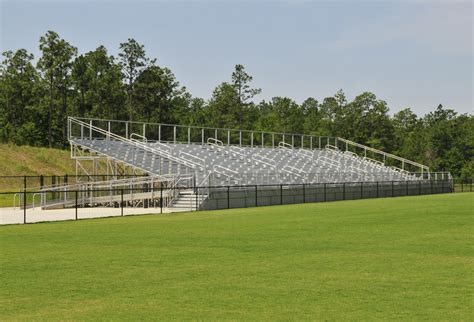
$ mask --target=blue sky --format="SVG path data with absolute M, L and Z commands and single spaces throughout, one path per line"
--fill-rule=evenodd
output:
M 169 67 L 194 96 L 209 98 L 216 85 L 229 79 L 235 64 L 242 63 L 254 78 L 254 85 L 263 89 L 257 100 L 280 96 L 288 96 L 301 103 L 306 97 L 314 97 L 319 100 L 332 95 L 339 89 L 343 89 L 350 100 L 363 91 L 373 91 L 378 97 L 387 101 L 392 113 L 409 106 L 420 115 L 432 110 L 440 103 L 461 113 L 473 113 L 473 4 L 469 1 L 310 1 L 251 2 L 213 1 L 171 2 L 142 1 L 1 1 L 0 50 L 26 48 L 38 57 L 38 39 L 48 30 L 54 30 L 84 53 L 104 44 L 114 56 L 118 53 L 119 43 L 133 37 L 145 46 L 148 56 L 157 58 L 160 65 Z

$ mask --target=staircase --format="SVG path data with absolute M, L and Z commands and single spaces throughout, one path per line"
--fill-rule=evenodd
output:
M 179 194 L 175 200 L 171 203 L 170 208 L 172 208 L 174 212 L 183 211 L 194 211 L 198 210 L 204 201 L 208 196 L 198 195 L 191 189 L 187 189 L 185 190 L 180 190 Z

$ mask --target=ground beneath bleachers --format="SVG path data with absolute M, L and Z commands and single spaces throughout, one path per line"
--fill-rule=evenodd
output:
M 27 223 L 32 223 L 54 221 L 76 220 L 76 212 L 74 208 L 59 209 L 51 210 L 43 210 L 39 208 L 27 209 L 26 220 Z M 77 208 L 77 219 L 103 218 L 106 217 L 117 217 L 122 215 L 121 208 L 101 207 L 97 207 L 95 208 Z M 24 224 L 24 213 L 23 209 L 8 207 L 0 208 L 0 225 L 17 224 Z M 161 208 L 129 208 L 123 208 L 123 215 L 127 216 L 149 214 L 161 214 Z M 189 209 L 163 208 L 162 213 L 167 213 L 189 211 Z

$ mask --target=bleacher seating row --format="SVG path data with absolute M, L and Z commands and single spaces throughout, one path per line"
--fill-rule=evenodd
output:
M 95 139 L 82 137 L 70 139 L 71 144 L 109 157 L 140 169 L 144 172 L 156 175 L 163 174 L 191 174 L 195 176 L 195 184 L 202 186 L 248 185 L 329 182 L 351 182 L 416 180 L 417 178 L 404 170 L 387 166 L 379 161 L 359 156 L 348 151 L 344 152 L 332 146 L 328 146 L 321 149 L 297 149 L 286 143 L 281 142 L 277 147 L 242 147 L 231 145 L 225 145 L 220 141 L 210 138 L 206 144 L 190 144 L 159 142 L 148 142 L 145 137 L 131 139 L 123 138 L 118 139 L 108 138 Z

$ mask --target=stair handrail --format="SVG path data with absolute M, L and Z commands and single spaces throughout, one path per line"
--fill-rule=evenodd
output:
M 245 164 L 247 161 L 247 156 L 244 148 L 239 147 L 235 146 L 229 146 L 229 153 L 227 154 L 232 154 L 240 156 L 244 162 Z
M 363 160 L 368 162 L 373 163 L 379 166 L 384 166 L 386 165 L 382 162 L 368 157 L 363 157 Z
M 328 157 L 322 155 L 318 157 L 316 161 L 322 161 L 324 163 L 328 163 L 335 166 L 340 166 L 340 162 L 337 161 Z
M 391 169 L 400 173 L 406 174 L 410 174 L 410 172 L 404 169 L 396 167 L 397 166 L 390 166 L 390 170 Z
M 218 153 L 222 153 L 223 151 L 223 142 L 217 139 L 211 137 L 207 139 L 207 147 L 208 145 L 211 149 L 215 149 Z
M 106 130 L 97 127 L 87 123 L 78 120 L 72 117 L 68 117 L 68 121 L 71 123 L 72 122 L 107 136 L 107 138 L 113 138 L 117 140 L 117 141 L 121 141 L 137 147 L 149 152 L 169 159 L 173 161 L 188 167 L 194 170 L 197 165 L 193 163 L 175 156 L 165 151 L 148 146 L 147 144 L 136 141 L 130 140 Z M 71 140 L 73 138 L 69 130 L 69 139 Z
M 274 169 L 276 169 L 277 165 L 276 161 L 267 157 L 258 154 L 254 154 L 253 156 L 252 154 L 252 167 L 254 164 L 254 162 L 259 162 L 264 164 Z
M 297 175 L 298 176 L 303 177 L 309 174 L 305 171 L 295 167 L 291 166 L 287 164 L 283 166 L 282 171 L 289 173 L 293 175 Z
M 329 144 L 328 144 L 324 147 L 328 150 L 339 151 L 341 150 L 336 146 Z
M 156 141 L 158 142 L 153 143 L 153 147 L 158 147 L 160 149 L 164 149 L 168 152 L 167 153 L 171 154 L 172 152 L 172 148 L 169 146 L 163 143 Z
M 278 148 L 290 150 L 293 150 L 294 146 L 290 144 L 282 141 L 278 143 Z
M 140 141 L 134 138 L 134 137 L 138 137 L 139 138 L 143 140 L 141 141 L 147 143 L 148 141 L 146 137 L 142 135 L 135 133 L 133 133 L 131 134 L 129 139 L 132 140 L 140 142 Z
M 213 168 L 213 172 L 219 174 L 227 176 L 230 179 L 236 180 L 238 184 L 242 180 L 238 177 L 239 175 L 240 174 L 236 171 L 226 167 L 219 165 L 214 165 Z M 217 169 L 223 169 L 221 170 L 227 171 L 232 173 L 232 175 L 221 171 Z
M 298 149 L 297 153 L 296 151 L 296 156 L 300 156 L 308 159 L 313 160 L 313 156 L 314 156 L 313 152 L 310 151 L 305 149 Z
M 179 155 L 181 158 L 183 155 L 189 158 L 191 158 L 195 160 L 197 160 L 202 163 L 198 165 L 203 168 L 203 171 L 206 167 L 206 162 L 204 158 L 201 158 L 189 153 L 182 151 L 181 152 L 180 150 Z
M 192 179 L 192 177 L 187 177 L 183 176 L 185 177 L 177 177 L 172 186 L 166 189 L 168 190 L 166 206 L 169 208 L 173 203 L 175 200 L 179 195 L 180 190 L 178 189 L 178 185 L 181 181 L 188 180 Z
M 223 146 L 223 142 L 215 138 L 214 138 L 211 137 L 207 139 L 207 144 L 210 145 L 216 145 L 221 147 Z

